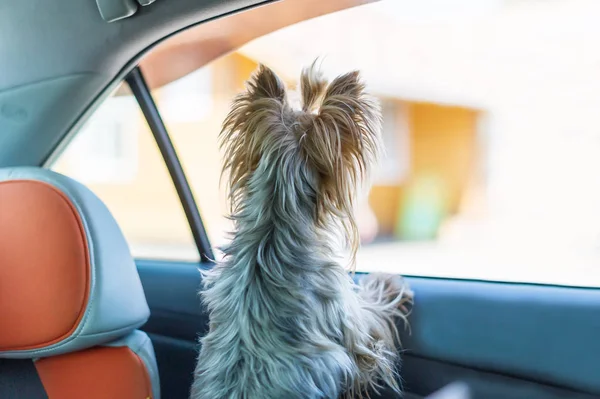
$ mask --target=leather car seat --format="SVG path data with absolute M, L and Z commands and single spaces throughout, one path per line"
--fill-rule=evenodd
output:
M 107 208 L 90 190 L 70 178 L 39 168 L 0 168 L 0 360 L 5 376 L 13 372 L 15 376 L 0 381 L 11 385 L 18 397 L 37 399 L 27 394 L 32 384 L 30 378 L 23 378 L 20 387 L 18 367 L 29 361 L 48 399 L 159 399 L 160 393 L 158 370 L 152 344 L 147 335 L 137 329 L 148 320 L 149 310 L 136 267 L 123 234 Z M 3 392 L 0 383 L 0 397 L 8 397 Z

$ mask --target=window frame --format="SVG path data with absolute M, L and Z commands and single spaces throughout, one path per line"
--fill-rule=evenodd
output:
M 215 258 L 194 196 L 172 141 L 141 70 L 138 64 L 124 79 L 131 91 L 152 133 L 175 188 L 188 222 L 193 239 L 199 254 L 201 263 L 213 262 Z

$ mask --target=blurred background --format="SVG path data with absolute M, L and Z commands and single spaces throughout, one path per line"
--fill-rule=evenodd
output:
M 313 18 L 260 36 L 227 53 L 198 69 L 198 59 L 219 51 L 222 41 L 207 39 L 206 25 L 193 28 L 160 44 L 142 62 L 142 69 L 152 81 L 156 100 L 190 181 L 212 244 L 218 246 L 226 242 L 229 229 L 225 188 L 219 181 L 222 160 L 217 137 L 231 102 L 259 62 L 269 65 L 294 89 L 301 69 L 322 56 L 322 68 L 329 78 L 356 68 L 361 70 L 370 90 L 382 103 L 386 152 L 370 190 L 358 209 L 362 244 L 356 269 L 431 276 L 576 285 L 600 285 L 600 50 L 600 2 L 595 0 L 384 0 Z M 135 256 L 189 260 L 198 259 L 183 211 L 153 139 L 133 98 L 124 86 L 104 102 L 53 167 L 89 185 L 109 206 L 126 233 Z M 259 29 L 270 20 L 254 20 L 246 14 L 247 29 Z M 212 28 L 229 29 L 226 21 L 214 21 Z

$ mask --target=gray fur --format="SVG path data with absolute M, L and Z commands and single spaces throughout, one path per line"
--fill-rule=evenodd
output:
M 338 259 L 340 250 L 332 244 L 332 237 L 342 231 L 352 250 L 356 244 L 356 229 L 352 212 L 354 191 L 376 158 L 379 144 L 379 110 L 365 94 L 357 73 L 344 75 L 328 85 L 313 68 L 304 71 L 302 79 L 303 110 L 292 110 L 287 101 L 285 87 L 271 70 L 262 65 L 249 82 L 248 90 L 237 98 L 223 128 L 222 144 L 226 151 L 225 172 L 229 174 L 231 216 L 235 227 L 231 243 L 223 249 L 226 259 L 204 275 L 203 301 L 209 312 L 211 329 L 203 339 L 191 395 L 191 399 L 316 399 L 360 396 L 368 388 L 377 388 L 383 383 L 399 390 L 395 373 L 397 332 L 394 319 L 404 317 L 412 296 L 400 276 L 370 276 L 357 286 Z

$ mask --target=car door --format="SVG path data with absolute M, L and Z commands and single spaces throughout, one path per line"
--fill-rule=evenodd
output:
M 588 63 L 576 58 L 541 73 L 535 59 L 560 61 L 563 43 L 544 52 L 542 45 L 525 58 L 526 44 L 544 42 L 538 31 L 566 10 L 591 30 L 586 14 L 599 11 L 593 4 L 520 6 L 493 15 L 494 32 L 484 23 L 477 24 L 423 21 L 426 10 L 399 2 L 374 11 L 361 7 L 311 22 L 310 28 L 294 27 L 271 34 L 234 52 L 250 39 L 231 30 L 233 49 L 216 40 L 205 40 L 209 31 L 245 25 L 252 38 L 315 15 L 287 14 L 268 30 L 257 21 L 280 14 L 267 6 L 204 24 L 184 32 L 152 50 L 110 99 L 111 110 L 94 120 L 73 141 L 54 169 L 84 181 L 108 204 L 129 237 L 152 315 L 144 329 L 152 338 L 158 360 L 163 398 L 187 398 L 198 351 L 198 338 L 206 332 L 208 317 L 200 302 L 201 270 L 211 268 L 219 252 L 213 248 L 226 241 L 226 203 L 219 185 L 218 129 L 228 104 L 260 59 L 285 71 L 305 42 L 315 47 L 320 31 L 324 43 L 330 34 L 336 47 L 360 57 L 365 47 L 359 33 L 376 30 L 382 43 L 423 62 L 406 61 L 404 78 L 402 64 L 384 57 L 374 62 L 359 62 L 371 77 L 384 109 L 384 140 L 389 153 L 359 218 L 364 247 L 359 254 L 358 279 L 364 273 L 383 271 L 406 275 L 416 297 L 408 329 L 402 329 L 402 380 L 408 397 L 424 397 L 454 381 L 466 382 L 474 398 L 600 398 L 600 295 L 595 242 L 587 239 L 598 231 L 592 200 L 598 196 L 592 180 L 552 181 L 544 168 L 563 176 L 550 155 L 562 153 L 571 170 L 593 178 L 580 158 L 594 160 L 585 137 L 575 144 L 569 134 L 554 128 L 543 113 L 546 86 L 536 74 L 560 79 L 567 93 L 583 95 L 583 84 L 564 71 Z M 563 105 L 574 121 L 587 115 L 584 106 L 599 99 L 590 93 L 586 99 Z M 390 23 L 374 25 L 374 20 L 381 12 L 407 12 L 391 36 Z M 538 127 L 549 129 L 554 149 L 543 152 L 536 143 L 540 134 L 526 135 Z M 476 32 L 492 40 L 490 53 L 471 36 Z M 530 87 L 527 98 L 536 104 L 526 108 L 518 88 Z M 549 197 L 555 187 L 578 196 Z M 494 35 L 499 32 L 525 35 L 504 40 Z M 396 42 L 402 32 L 418 44 Z M 471 59 L 471 64 L 452 62 L 453 57 Z M 434 66 L 436 60 L 447 60 L 447 68 Z M 111 143 L 104 132 L 119 132 Z M 487 89 L 472 89 L 479 82 L 488 84 Z M 495 86 L 485 80 L 492 76 L 500 80 Z M 578 44 L 575 27 L 568 34 Z M 470 64 L 472 75 L 459 72 Z M 593 129 L 581 128 L 595 138 Z M 343 26 L 357 27 L 350 34 Z M 484 204 L 489 214 L 479 215 Z M 129 126 L 134 114 L 138 125 Z M 545 201 L 556 205 L 544 208 Z

